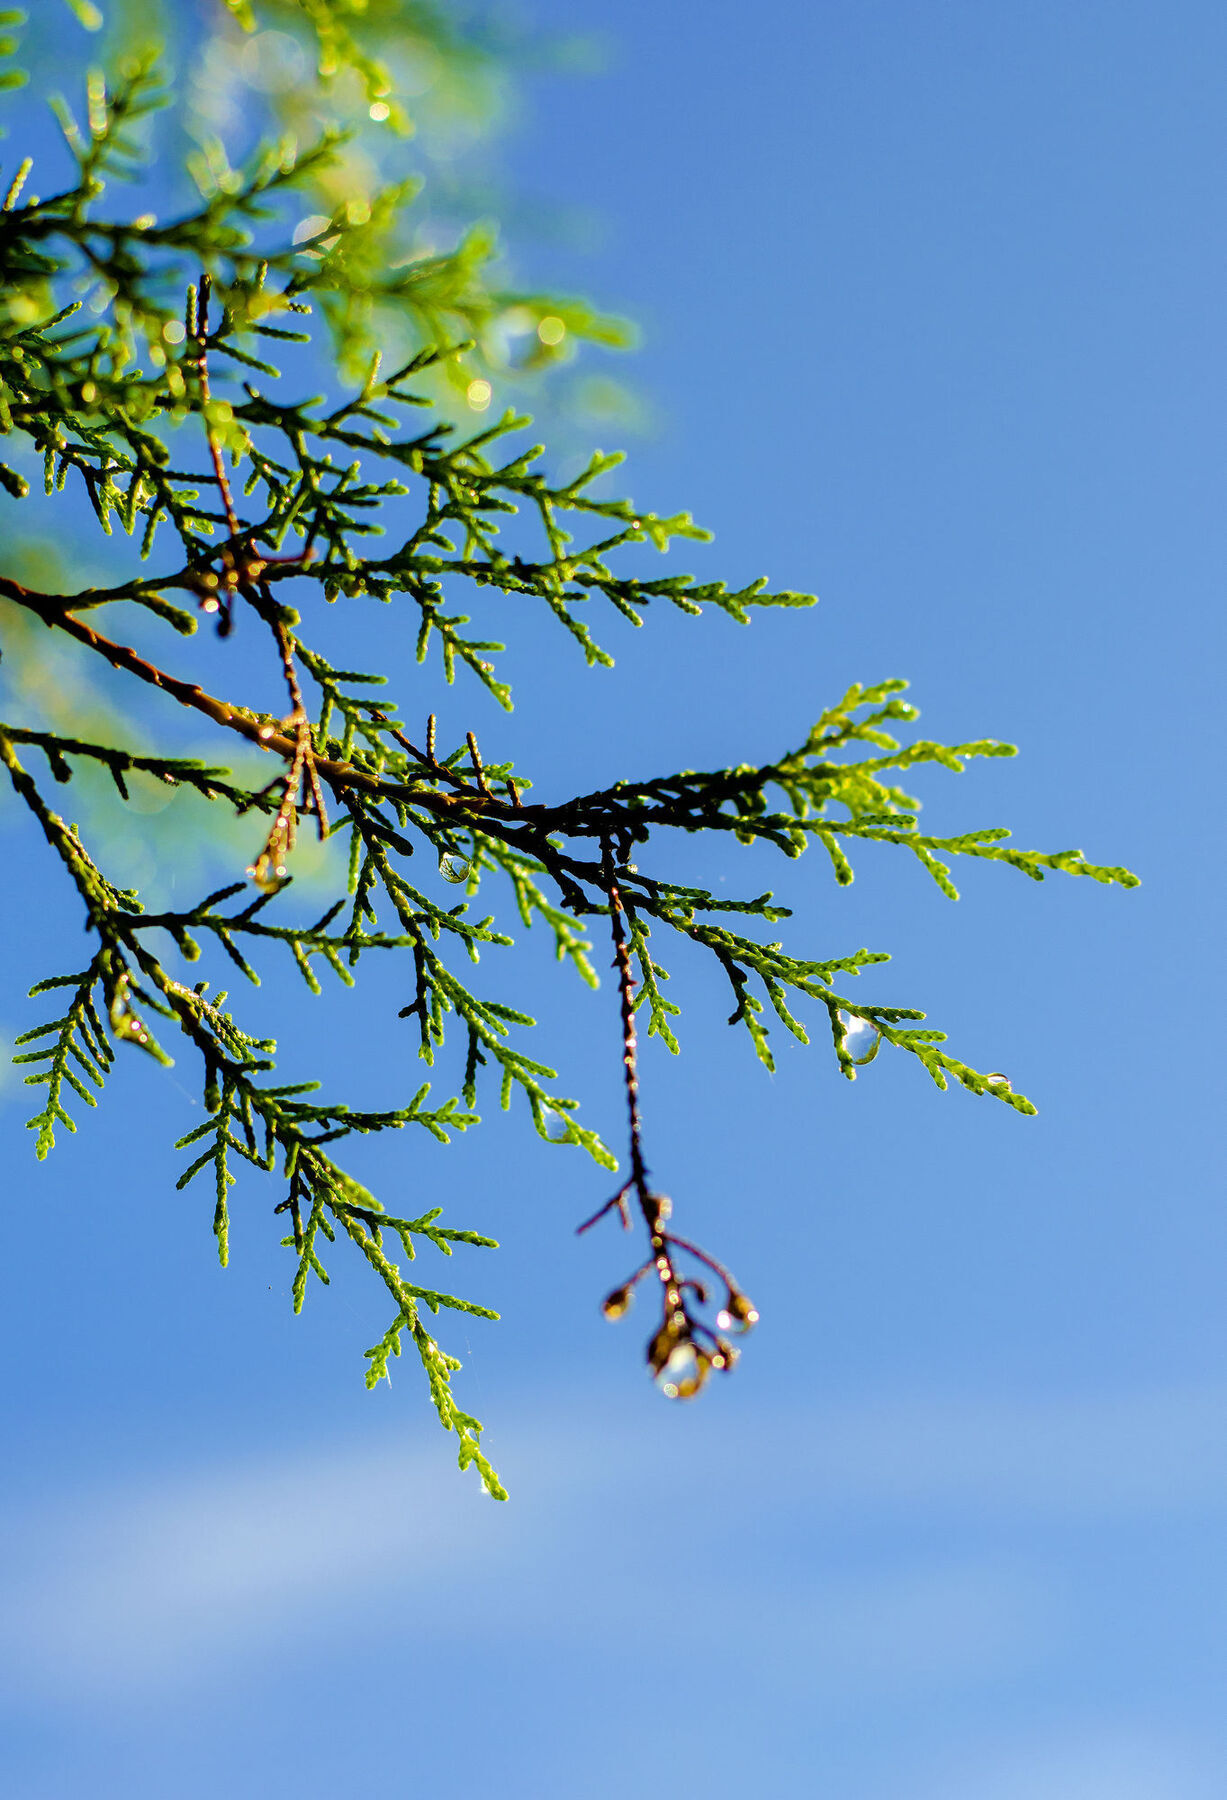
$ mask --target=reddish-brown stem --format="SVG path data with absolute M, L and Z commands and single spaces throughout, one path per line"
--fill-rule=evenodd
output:
M 657 1377 L 663 1379 L 675 1351 L 685 1345 L 694 1350 L 696 1332 L 712 1345 L 711 1351 L 695 1351 L 694 1374 L 683 1375 L 669 1392 L 693 1394 L 702 1386 L 709 1368 L 731 1369 L 736 1354 L 722 1337 L 690 1312 L 686 1297 L 688 1288 L 701 1306 L 707 1300 L 703 1284 L 680 1274 L 674 1257 L 678 1250 L 696 1258 L 725 1282 L 731 1310 L 737 1298 L 747 1310 L 740 1315 L 750 1324 L 756 1319 L 723 1266 L 694 1244 L 665 1230 L 670 1202 L 650 1190 L 643 1156 L 634 1003 L 635 992 L 628 935 L 629 920 L 618 883 L 611 840 L 603 839 L 602 883 L 607 894 L 619 991 L 625 1088 L 627 1099 L 631 1167 L 629 1177 L 620 1190 L 578 1229 L 583 1232 L 616 1207 L 628 1226 L 627 1196 L 634 1190 L 648 1233 L 651 1256 L 605 1304 L 611 1318 L 625 1310 L 632 1287 L 653 1268 L 660 1283 L 664 1323 L 648 1345 L 649 1363 Z
M 719 1276 L 731 1293 L 736 1291 L 736 1285 L 728 1270 L 696 1245 L 670 1232 L 666 1234 L 668 1243 L 695 1257 Z
M 317 768 L 309 721 L 295 667 L 292 643 L 267 587 L 261 586 L 260 595 L 280 654 L 291 705 L 290 723 L 295 731 L 296 751 L 287 779 L 282 810 L 286 812 L 286 828 L 290 835 L 287 845 L 292 841 L 296 797 L 300 780 L 310 797 L 310 809 L 315 811 L 320 840 L 327 836 L 327 814 Z
M 659 1215 L 659 1200 L 648 1192 L 646 1166 L 643 1159 L 637 1059 L 637 1035 L 634 1014 L 634 983 L 622 900 L 613 867 L 611 850 L 607 842 L 605 849 L 605 863 L 615 966 L 618 978 L 623 1050 L 624 1081 L 627 1099 L 631 1172 L 628 1188 L 633 1186 L 649 1230 L 655 1230 Z
M 624 1229 L 630 1229 L 631 1222 L 626 1200 L 632 1184 L 627 1181 L 620 1190 L 607 1201 L 593 1214 L 576 1228 L 576 1235 L 581 1235 L 602 1219 L 605 1215 L 616 1207 L 619 1212 Z
M 607 839 L 604 844 L 603 869 L 608 899 L 618 981 L 623 1051 L 624 1082 L 627 1099 L 629 1133 L 630 1177 L 623 1190 L 609 1205 L 622 1203 L 624 1220 L 624 1196 L 633 1188 L 648 1232 L 651 1251 L 662 1289 L 666 1323 L 682 1324 L 686 1316 L 680 1280 L 669 1251 L 669 1240 L 664 1231 L 667 1203 L 648 1188 L 648 1171 L 643 1157 L 637 1055 L 637 1035 L 634 1013 L 634 984 L 623 902 L 614 867 L 612 847 Z
M 196 309 L 196 355 L 194 360 L 202 408 L 202 417 L 216 482 L 222 501 L 231 540 L 236 543 L 241 533 L 221 450 L 209 416 L 211 401 L 207 355 L 208 309 L 211 292 L 211 277 L 206 270 L 200 275 Z
M 130 648 L 106 637 L 67 610 L 69 598 L 37 594 L 9 578 L 0 576 L 0 594 L 35 612 L 49 627 L 60 629 L 112 664 L 162 691 L 183 706 L 199 711 L 218 725 L 234 731 L 261 748 L 271 750 L 292 763 L 297 747 L 294 737 L 252 715 L 250 711 L 217 698 L 199 686 L 171 675 Z M 316 756 L 315 765 L 320 775 L 337 788 L 355 787 L 377 796 L 398 793 L 431 811 L 448 812 L 458 808 L 512 810 L 471 789 L 455 795 L 405 789 L 403 784 L 390 782 L 346 762 Z
M 280 867 L 280 858 L 293 847 L 300 785 L 304 790 L 304 805 L 315 812 L 321 840 L 327 834 L 327 814 L 315 761 L 309 723 L 295 669 L 293 647 L 267 584 L 261 584 L 257 594 L 251 590 L 258 568 L 239 547 L 241 531 L 219 441 L 210 418 L 211 394 L 208 364 L 208 313 L 212 279 L 206 270 L 200 276 L 196 304 L 195 367 L 207 444 L 231 542 L 222 553 L 229 585 L 239 588 L 266 618 L 278 647 L 291 706 L 288 722 L 293 731 L 294 748 L 284 786 L 283 797 L 256 868 Z

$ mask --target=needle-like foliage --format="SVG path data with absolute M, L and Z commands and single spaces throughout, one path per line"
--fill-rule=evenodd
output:
M 850 1080 L 885 1047 L 915 1059 L 933 1080 L 1033 1112 L 1004 1077 L 967 1066 L 915 1008 L 858 1001 L 843 991 L 882 952 L 798 953 L 769 934 L 788 913 L 767 894 L 733 902 L 653 873 L 664 833 L 722 834 L 796 858 L 816 843 L 842 885 L 858 840 L 897 846 L 953 899 L 953 859 L 995 860 L 1040 881 L 1049 870 L 1132 886 L 1127 870 L 1011 846 L 1003 829 L 927 834 L 901 781 L 923 766 L 1013 754 L 992 739 L 948 746 L 906 734 L 916 715 L 897 679 L 851 689 L 772 764 L 676 773 L 538 801 L 529 780 L 467 740 L 448 750 L 402 716 L 380 673 L 337 667 L 313 640 L 323 607 L 367 596 L 411 614 L 419 658 L 451 683 L 458 670 L 510 707 L 498 643 L 476 634 L 464 602 L 474 588 L 550 615 L 589 666 L 607 664 L 602 616 L 641 622 L 653 607 L 721 611 L 743 624 L 755 608 L 808 606 L 808 595 L 641 573 L 635 547 L 706 537 L 685 513 L 664 517 L 608 495 L 617 457 L 596 453 L 577 476 L 551 477 L 515 413 L 486 419 L 491 384 L 445 329 L 465 313 L 478 331 L 500 304 L 483 291 L 471 241 L 386 268 L 382 249 L 414 199 L 403 182 L 300 227 L 299 211 L 342 150 L 335 134 L 262 148 L 233 168 L 215 143 L 197 157 L 198 198 L 165 218 L 115 202 L 115 182 L 141 181 L 142 125 L 167 95 L 152 51 L 87 76 L 84 107 L 58 106 L 71 175 L 44 199 L 31 192 L 31 160 L 12 157 L 0 222 L 0 424 L 13 458 L 0 471 L 13 513 L 39 466 L 48 495 L 84 498 L 103 533 L 124 537 L 123 571 L 112 584 L 53 594 L 0 572 L 11 611 L 64 637 L 211 732 L 209 763 L 41 728 L 26 718 L 0 724 L 0 753 L 14 792 L 82 902 L 91 946 L 85 967 L 38 983 L 62 1010 L 19 1040 L 45 1103 L 31 1122 L 42 1158 L 80 1100 L 94 1106 L 120 1046 L 166 1061 L 175 1045 L 196 1063 L 208 1117 L 180 1142 L 188 1157 L 180 1184 L 208 1183 L 220 1260 L 227 1261 L 231 1191 L 242 1164 L 271 1176 L 298 1308 L 344 1242 L 372 1268 L 393 1307 L 388 1331 L 367 1354 L 372 1386 L 410 1340 L 441 1419 L 493 1495 L 504 1492 L 450 1386 L 457 1364 L 432 1335 L 440 1310 L 495 1315 L 408 1275 L 420 1247 L 445 1255 L 493 1240 L 441 1222 L 441 1208 L 395 1217 L 337 1159 L 350 1135 L 420 1127 L 441 1141 L 474 1125 L 484 1091 L 524 1107 L 537 1132 L 616 1168 L 616 1159 L 528 1046 L 529 1016 L 503 1003 L 473 971 L 484 945 L 509 943 L 501 913 L 551 934 L 558 958 L 594 987 L 593 932 L 613 944 L 630 1130 L 628 1179 L 600 1212 L 640 1213 L 648 1258 L 604 1303 L 618 1317 L 640 1278 L 656 1280 L 663 1309 L 648 1360 L 665 1393 L 684 1398 L 736 1359 L 732 1341 L 758 1314 L 722 1266 L 670 1228 L 668 1203 L 650 1187 L 639 1125 L 636 1020 L 678 1050 L 662 952 L 673 937 L 702 946 L 728 981 L 732 1016 L 769 1069 L 775 1021 L 804 1043 L 817 1018 L 837 1069 Z M 253 983 L 277 959 L 291 959 L 312 991 L 391 963 L 423 1063 L 456 1045 L 456 1090 L 436 1101 L 429 1083 L 392 1110 L 320 1098 L 316 1085 L 278 1082 L 272 1042 L 247 1030 L 215 982 L 218 967 Z M 212 813 L 246 820 L 251 866 L 193 903 L 153 912 L 112 880 L 53 796 L 88 768 L 105 773 L 124 801 L 135 778 L 193 790 Z M 289 18 L 314 35 L 327 81 L 350 71 L 375 116 L 392 115 L 394 78 L 369 49 L 366 9 L 342 0 L 228 0 L 236 32 Z M 203 623 L 225 639 L 259 638 L 283 698 L 271 711 L 201 685 L 184 645 Z M 297 925 L 285 899 L 300 831 L 345 843 L 347 876 L 315 920 Z M 417 346 L 388 368 L 374 352 L 348 387 L 328 327 L 344 338 L 383 308 L 399 309 Z M 166 654 L 133 649 L 109 622 L 118 608 L 169 634 Z M 442 367 L 460 368 L 467 427 L 435 409 Z M 305 397 L 301 370 L 324 367 L 329 398 Z M 272 761 L 265 784 L 245 773 L 253 749 Z M 223 767 L 227 742 L 240 751 L 240 772 Z M 566 318 L 537 308 L 553 335 Z

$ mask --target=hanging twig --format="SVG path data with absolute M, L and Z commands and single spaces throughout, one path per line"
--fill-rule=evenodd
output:
M 723 1266 L 693 1244 L 665 1229 L 673 1207 L 667 1196 L 652 1191 L 643 1152 L 635 1010 L 635 988 L 627 930 L 626 906 L 620 889 L 611 840 L 603 840 L 602 876 L 607 896 L 619 996 L 624 1084 L 627 1102 L 630 1174 L 623 1186 L 577 1229 L 581 1234 L 616 1208 L 626 1229 L 630 1229 L 629 1198 L 633 1193 L 646 1228 L 651 1255 L 627 1280 L 606 1297 L 602 1310 L 613 1320 L 628 1311 L 636 1284 L 654 1270 L 659 1281 L 663 1321 L 646 1348 L 649 1365 L 663 1392 L 669 1398 L 691 1398 L 699 1392 L 711 1370 L 730 1371 L 738 1357 L 734 1346 L 693 1313 L 688 1295 L 701 1307 L 709 1297 L 702 1283 L 680 1273 L 674 1253 L 679 1250 L 696 1258 L 720 1277 L 727 1292 L 717 1319 L 719 1330 L 747 1331 L 759 1315 Z

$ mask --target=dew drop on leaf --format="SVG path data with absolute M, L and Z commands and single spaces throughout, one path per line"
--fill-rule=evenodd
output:
M 567 1118 L 555 1108 L 545 1107 L 542 1111 L 542 1119 L 546 1136 L 552 1142 L 561 1143 L 569 1140 L 569 1124 Z
M 854 1063 L 862 1065 L 872 1060 L 876 1056 L 881 1040 L 881 1034 L 872 1023 L 858 1016 L 841 1011 L 838 1016 L 844 1032 L 844 1049 Z

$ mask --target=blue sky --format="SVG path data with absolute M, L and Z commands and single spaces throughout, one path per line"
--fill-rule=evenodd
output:
M 0 1090 L 6 1199 L 0 1680 L 6 1790 L 18 1799 L 401 1792 L 612 1798 L 679 1782 L 864 1800 L 1198 1800 L 1225 1790 L 1227 1355 L 1215 980 L 1221 861 L 1208 773 L 1221 648 L 1223 11 L 1208 4 L 694 4 L 537 4 L 542 24 L 599 29 L 612 48 L 604 76 L 536 86 L 508 148 L 521 187 L 591 217 L 586 243 L 524 245 L 520 265 L 639 317 L 646 343 L 633 368 L 657 427 L 633 446 L 627 490 L 662 511 L 687 505 L 718 537 L 677 566 L 817 590 L 815 612 L 606 629 L 618 669 L 584 675 L 568 647 L 529 623 L 510 632 L 515 717 L 456 689 L 446 724 L 507 748 L 547 792 L 676 767 L 769 758 L 853 680 L 907 674 L 931 735 L 1017 741 L 1019 759 L 923 781 L 926 821 L 943 830 L 1008 822 L 1020 842 L 1129 863 L 1145 882 L 1133 893 L 972 867 L 955 908 L 916 870 L 866 855 L 846 892 L 811 857 L 780 872 L 755 854 L 668 847 L 678 866 L 753 893 L 771 881 L 796 909 L 789 938 L 827 955 L 865 944 L 894 953 L 872 994 L 927 1009 L 975 1065 L 1007 1071 L 1041 1108 L 1029 1121 L 881 1058 L 849 1087 L 822 1053 L 785 1046 L 769 1079 L 721 1022 L 729 1007 L 709 970 L 676 959 L 684 1056 L 644 1053 L 649 1158 L 687 1227 L 731 1262 L 764 1314 L 735 1378 L 688 1410 L 667 1407 L 643 1377 L 640 1319 L 608 1326 L 595 1303 L 624 1269 L 616 1233 L 571 1236 L 606 1180 L 502 1116 L 447 1150 L 390 1139 L 364 1162 L 386 1197 L 432 1195 L 505 1245 L 463 1273 L 504 1322 L 452 1329 L 464 1393 L 514 1494 L 497 1508 L 460 1477 L 409 1369 L 373 1397 L 361 1389 L 361 1353 L 385 1322 L 362 1282 L 341 1279 L 295 1320 L 262 1189 L 241 1190 L 229 1271 L 214 1266 L 206 1196 L 175 1195 L 173 1137 L 194 1124 L 190 1075 L 133 1066 L 46 1165 L 34 1164 L 15 1081 Z M 620 1125 L 610 998 L 567 985 L 542 956 L 491 967 L 508 1000 L 542 985 L 540 1043 L 608 1136 Z M 303 1073 L 417 1083 L 380 983 L 335 1011 L 276 984 L 265 996 Z M 0 1027 L 10 1038 L 34 1020 L 23 988 L 64 963 L 76 909 L 9 810 Z

